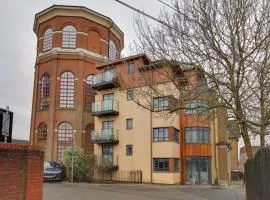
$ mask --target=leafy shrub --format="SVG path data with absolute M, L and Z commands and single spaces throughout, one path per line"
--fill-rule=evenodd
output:
M 73 148 L 73 180 L 76 182 L 82 182 L 87 181 L 90 179 L 94 169 L 95 163 L 95 159 L 93 155 L 84 152 L 83 149 L 80 148 L 76 146 L 74 147 Z M 72 167 L 72 147 L 66 149 L 63 154 L 63 161 L 68 171 L 68 175 L 69 179 L 71 179 Z

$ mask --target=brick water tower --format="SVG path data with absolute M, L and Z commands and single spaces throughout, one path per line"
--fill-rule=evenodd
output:
M 120 58 L 120 53 L 124 45 L 124 38 L 123 33 L 113 21 L 109 18 L 85 7 L 77 6 L 66 6 L 54 5 L 36 14 L 33 29 L 37 37 L 37 54 L 35 66 L 35 71 L 32 110 L 30 137 L 31 144 L 44 146 L 46 153 L 45 160 L 61 160 L 63 151 L 73 144 L 82 148 L 87 152 L 93 151 L 93 147 L 90 142 L 89 133 L 94 127 L 94 120 L 91 114 L 91 105 L 94 100 L 94 93 L 91 87 L 93 76 L 96 72 L 96 67 L 100 64 L 116 60 Z

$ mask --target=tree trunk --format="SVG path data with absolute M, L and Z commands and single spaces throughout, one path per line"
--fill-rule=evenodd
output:
M 242 122 L 241 125 L 241 132 L 245 146 L 247 157 L 249 158 L 253 156 L 253 152 L 249 136 L 247 128 L 244 122 Z

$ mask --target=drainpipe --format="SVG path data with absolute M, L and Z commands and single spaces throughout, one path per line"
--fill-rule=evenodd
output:
M 152 109 L 150 112 L 150 148 L 151 160 L 150 164 L 151 162 L 150 169 L 151 174 L 150 177 L 150 183 L 153 183 L 153 139 L 152 141 L 153 137 L 153 120 Z M 152 81 L 153 79 L 153 72 L 152 70 L 151 75 Z
M 215 164 L 216 175 L 217 179 L 217 184 L 219 181 L 219 176 L 217 164 L 218 163 L 217 158 L 217 147 L 216 143 L 217 137 L 216 139 L 217 135 L 217 129 L 216 125 L 217 121 L 217 115 L 215 112 L 214 117 L 215 117 L 214 120 L 214 125 L 213 123 L 214 129 L 214 145 L 213 143 L 214 147 L 214 150 Z

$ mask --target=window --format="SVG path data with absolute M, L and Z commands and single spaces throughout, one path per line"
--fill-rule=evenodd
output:
M 168 97 L 157 97 L 153 99 L 153 110 L 156 111 L 160 111 L 168 109 Z
M 128 74 L 134 73 L 135 72 L 135 68 L 134 64 L 128 64 Z
M 115 61 L 116 60 L 116 56 L 117 52 L 116 46 L 112 40 L 110 40 L 109 43 L 109 60 L 111 61 Z
M 60 108 L 73 108 L 74 104 L 74 77 L 73 73 L 69 72 L 63 72 L 60 79 Z
M 153 171 L 157 172 L 161 171 L 168 172 L 169 170 L 169 159 L 167 158 L 154 158 L 153 161 Z
M 154 128 L 153 131 L 153 141 L 168 141 L 169 139 L 169 128 Z
M 128 91 L 127 89 L 127 101 L 129 101 L 133 100 L 133 90 L 129 89 Z
M 53 32 L 51 28 L 48 28 L 45 32 L 43 38 L 43 52 L 47 51 L 52 49 L 52 36 Z
M 187 143 L 210 144 L 209 128 L 207 127 L 187 127 L 189 128 L 185 128 L 185 142 Z
M 38 138 L 37 136 L 38 141 L 46 141 L 47 139 L 48 129 L 46 123 L 42 122 L 42 124 L 41 122 L 38 128 Z
M 133 145 L 126 145 L 126 156 L 132 156 L 133 154 Z
M 50 86 L 50 78 L 49 74 L 46 74 L 42 76 L 41 80 L 41 84 L 40 99 L 40 109 L 43 110 L 47 110 L 49 107 L 49 102 Z
M 133 129 L 133 120 L 131 117 L 130 119 L 126 119 L 126 129 Z
M 70 25 L 66 26 L 65 26 L 62 33 L 62 48 L 76 48 L 76 28 Z
M 207 102 L 202 100 L 189 100 L 191 101 L 186 101 L 185 104 L 185 113 L 186 115 L 199 114 L 207 114 Z
M 67 122 L 64 122 L 60 124 L 58 128 L 57 143 L 57 160 L 62 160 L 62 155 L 66 148 L 71 147 L 73 142 L 73 129 L 71 124 Z

